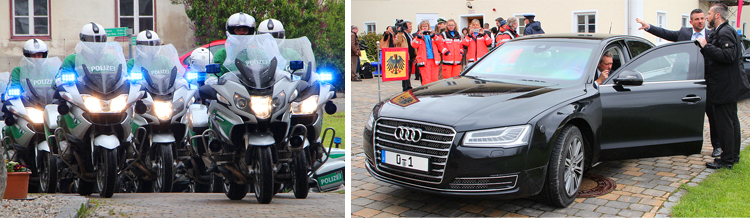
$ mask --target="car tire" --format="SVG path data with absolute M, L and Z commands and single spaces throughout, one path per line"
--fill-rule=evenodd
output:
M 539 196 L 542 201 L 552 206 L 559 207 L 565 207 L 571 204 L 577 195 L 583 176 L 585 156 L 585 142 L 580 129 L 573 125 L 565 125 L 556 140 L 549 161 L 546 181 L 543 189 Z

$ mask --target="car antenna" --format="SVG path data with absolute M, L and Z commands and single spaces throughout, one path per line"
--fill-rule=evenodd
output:
M 611 22 L 609 30 L 609 34 L 611 34 L 612 22 Z

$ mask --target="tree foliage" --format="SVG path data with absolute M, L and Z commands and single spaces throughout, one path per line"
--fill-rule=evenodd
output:
M 234 13 L 242 12 L 254 17 L 257 25 L 262 21 L 271 18 L 279 20 L 283 23 L 287 38 L 295 38 L 306 36 L 310 39 L 316 59 L 319 71 L 324 70 L 335 71 L 338 81 L 344 81 L 344 57 L 345 43 L 344 38 L 347 32 L 344 26 L 344 12 L 345 2 L 340 0 L 171 0 L 172 4 L 184 4 L 187 16 L 194 22 L 191 27 L 194 31 L 196 45 L 203 45 L 215 40 L 225 39 L 225 22 Z M 344 82 L 336 82 L 337 90 L 343 90 Z

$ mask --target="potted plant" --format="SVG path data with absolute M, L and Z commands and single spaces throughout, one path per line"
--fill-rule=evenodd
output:
M 27 199 L 28 189 L 29 177 L 31 173 L 25 166 L 19 163 L 12 161 L 8 161 L 6 158 L 5 163 L 7 174 L 7 180 L 6 189 L 4 194 L 3 199 Z

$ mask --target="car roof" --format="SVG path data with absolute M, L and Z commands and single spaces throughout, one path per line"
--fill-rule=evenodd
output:
M 552 33 L 550 34 L 539 34 L 527 36 L 522 37 L 518 38 L 519 40 L 526 39 L 534 39 L 538 38 L 549 39 L 581 39 L 598 40 L 596 41 L 604 40 L 612 38 L 641 38 L 633 36 L 625 35 L 619 35 L 599 33 Z

